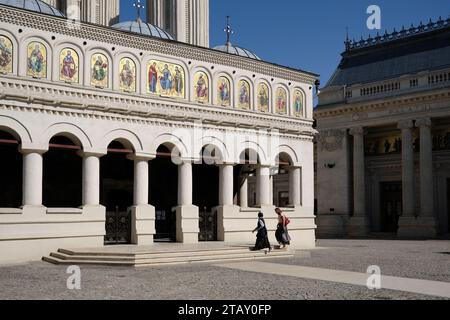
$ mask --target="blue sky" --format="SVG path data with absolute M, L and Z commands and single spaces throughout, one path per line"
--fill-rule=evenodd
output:
M 402 25 L 409 26 L 413 23 L 417 24 L 422 20 L 426 23 L 431 17 L 434 21 L 440 16 L 448 19 L 450 12 L 450 0 L 429 0 L 425 1 L 409 0 L 371 0 L 323 0 L 319 1 L 289 0 L 210 0 L 210 23 L 211 47 L 225 43 L 225 36 L 224 29 L 227 15 L 231 15 L 231 23 L 235 33 L 232 38 L 232 43 L 246 48 L 253 51 L 263 59 L 271 62 L 320 74 L 322 84 L 325 84 L 340 61 L 340 54 L 343 50 L 347 26 L 351 37 L 359 40 L 361 36 L 376 35 L 376 31 L 367 30 L 366 21 L 369 16 L 366 12 L 368 6 L 374 4 L 380 6 L 382 16 L 382 34 L 386 28 L 390 32 L 395 28 L 400 29 Z M 136 14 L 135 10 L 132 6 L 133 0 L 122 0 L 122 20 L 135 18 Z

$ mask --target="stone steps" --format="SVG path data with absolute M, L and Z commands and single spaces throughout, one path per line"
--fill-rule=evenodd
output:
M 59 265 L 81 265 L 114 266 L 139 267 L 189 264 L 209 263 L 254 260 L 274 258 L 284 258 L 293 256 L 293 253 L 287 250 L 273 250 L 272 252 L 264 251 L 253 251 L 243 248 L 216 248 L 208 250 L 169 250 L 166 252 L 160 250 L 154 251 L 132 253 L 95 251 L 77 251 L 61 249 L 43 258 L 44 261 Z

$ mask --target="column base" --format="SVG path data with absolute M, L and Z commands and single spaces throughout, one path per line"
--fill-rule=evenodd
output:
M 399 222 L 399 228 L 397 234 L 399 238 L 425 239 L 430 238 L 435 238 L 437 234 L 437 223 L 435 217 L 400 217 Z
M 22 214 L 25 215 L 29 215 L 35 217 L 35 218 L 39 216 L 45 216 L 47 213 L 47 207 L 43 206 L 36 206 L 30 205 L 26 205 L 21 208 L 22 210 Z
M 236 226 L 235 223 L 239 223 L 239 221 L 233 220 L 234 217 L 239 217 L 240 207 L 232 205 L 228 206 L 223 206 L 215 208 L 217 212 L 217 240 L 220 241 L 224 241 L 224 242 L 228 240 L 227 233 L 230 229 L 234 230 Z
M 348 220 L 348 215 L 340 214 L 328 214 L 330 213 L 322 214 L 319 213 L 316 218 L 317 228 L 317 236 L 320 238 L 341 238 L 345 236 L 345 227 Z
M 155 223 L 155 207 L 148 205 L 142 205 L 138 206 L 130 207 L 131 211 L 132 226 L 131 229 L 131 240 L 133 244 L 138 245 L 152 245 L 154 242 L 154 235 L 156 234 Z
M 356 216 L 358 217 L 351 217 L 348 221 L 346 227 L 346 232 L 348 236 L 353 237 L 365 237 L 368 235 L 369 231 L 368 222 L 366 217 L 362 217 Z
M 191 205 L 192 206 L 183 206 L 177 207 L 176 212 L 176 239 L 178 243 L 194 244 L 199 242 L 199 208 Z

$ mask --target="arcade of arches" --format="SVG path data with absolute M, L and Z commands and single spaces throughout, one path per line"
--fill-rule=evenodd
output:
M 105 224 L 104 244 L 148 244 L 154 241 L 194 243 L 198 241 L 227 241 L 226 231 L 230 212 L 246 211 L 256 213 L 262 208 L 272 211 L 275 204 L 293 208 L 301 205 L 301 168 L 295 167 L 288 154 L 280 153 L 276 168 L 261 165 L 259 157 L 251 148 L 242 153 L 238 164 L 222 163 L 221 150 L 211 145 L 204 146 L 198 162 L 181 161 L 176 165 L 171 156 L 177 152 L 175 145 L 163 144 L 158 148 L 156 157 L 137 157 L 131 144 L 123 139 L 114 140 L 108 145 L 106 154 L 84 153 L 81 142 L 69 134 L 57 134 L 50 139 L 48 151 L 23 150 L 18 136 L 2 129 L 0 133 L 1 182 L 0 187 L 0 208 L 39 207 L 47 208 L 48 212 L 60 210 L 76 214 L 85 208 L 96 208 L 99 221 Z M 289 192 L 282 203 L 272 200 L 274 173 L 289 174 Z M 249 181 L 256 186 L 256 199 L 249 201 Z M 103 211 L 104 219 L 100 217 Z

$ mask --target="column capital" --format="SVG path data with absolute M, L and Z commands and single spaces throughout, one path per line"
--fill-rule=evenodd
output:
M 423 118 L 420 118 L 416 120 L 416 127 L 420 128 L 423 127 L 431 127 L 432 123 L 431 119 L 427 117 Z
M 350 128 L 349 133 L 349 134 L 353 136 L 358 135 L 365 135 L 367 133 L 365 129 L 363 128 L 365 127 L 360 126 L 358 127 L 354 127 Z
M 398 122 L 398 129 L 404 130 L 407 129 L 412 129 L 414 127 L 413 120 L 409 119 L 410 120 L 402 120 Z
M 76 153 L 79 155 L 79 156 L 84 158 L 89 157 L 95 157 L 100 158 L 106 155 L 106 154 L 99 152 L 89 152 L 81 150 Z
M 155 159 L 157 157 L 149 155 L 135 154 L 131 154 L 127 156 L 127 159 L 134 161 L 147 161 L 147 162 Z
M 28 154 L 35 153 L 42 155 L 49 151 L 47 149 L 33 148 L 32 149 L 26 148 L 19 148 L 19 152 L 23 154 L 24 155 Z

